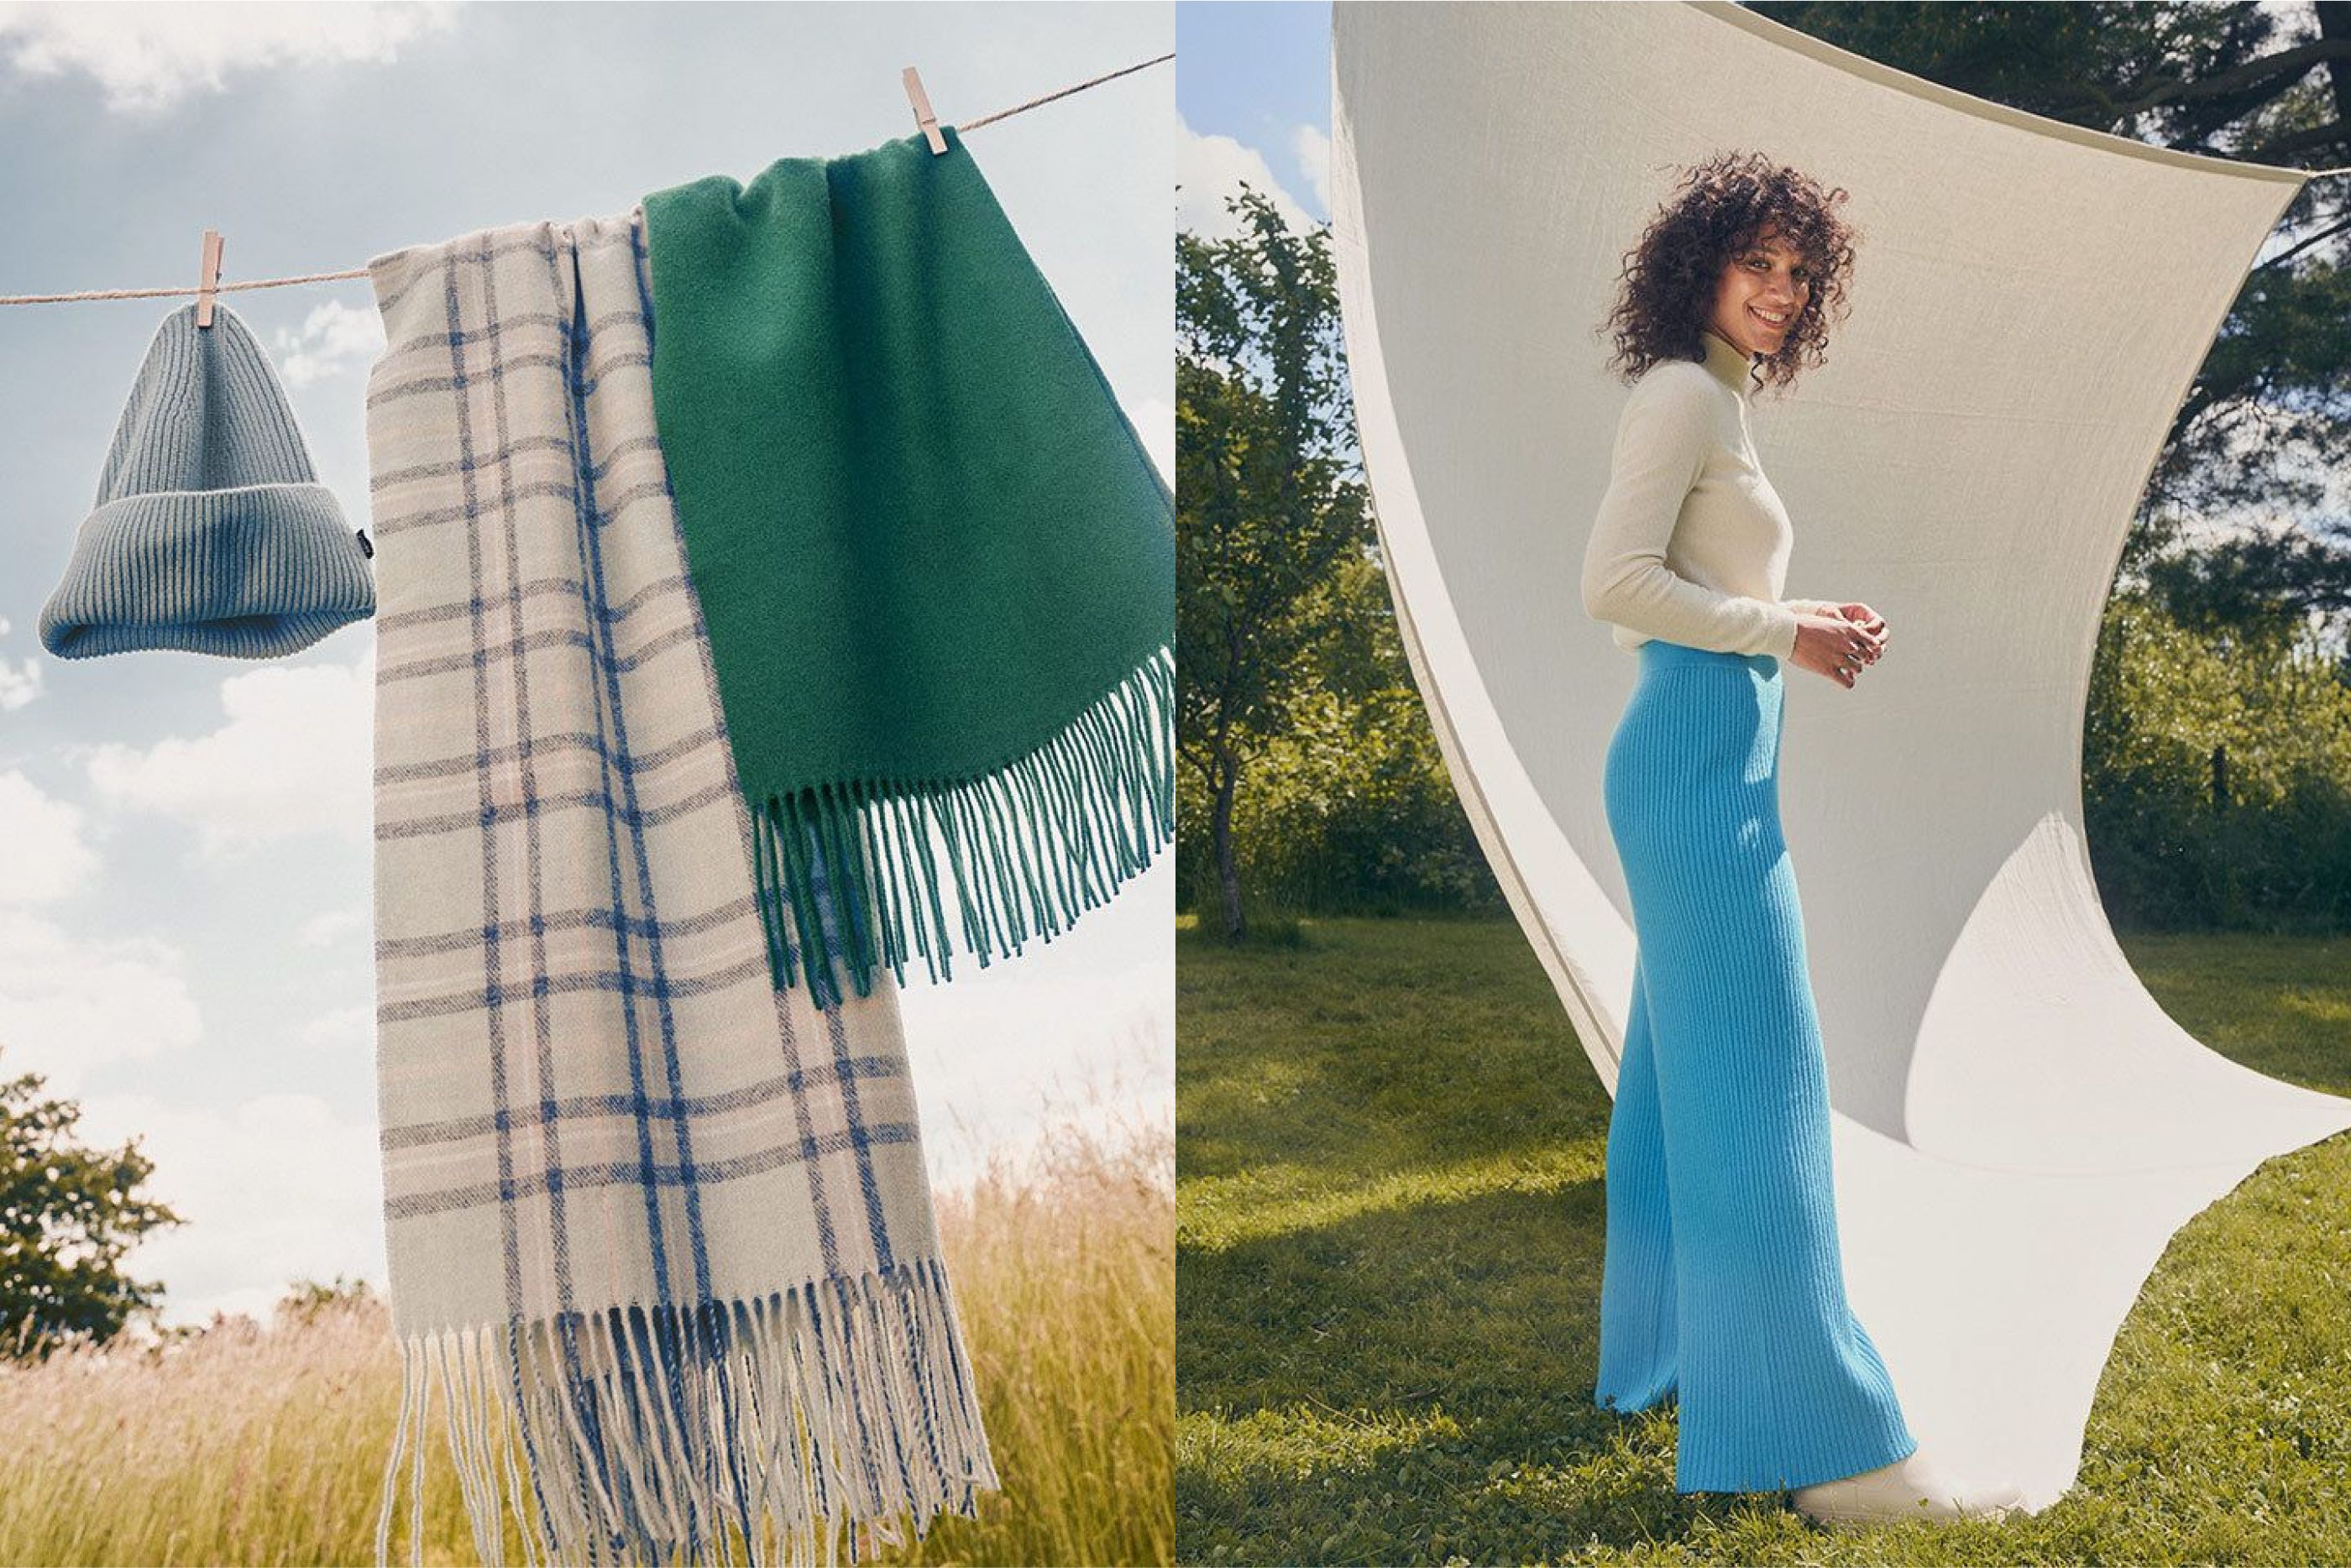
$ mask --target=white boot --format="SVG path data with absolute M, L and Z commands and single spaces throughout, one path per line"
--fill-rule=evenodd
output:
M 1793 1505 L 1802 1513 L 1827 1526 L 1859 1525 L 1910 1520 L 1953 1521 L 1963 1519 L 1997 1520 L 2022 1510 L 2022 1494 L 2015 1486 L 1978 1487 L 1945 1474 L 1916 1450 L 1902 1461 L 1858 1474 L 1798 1489 L 1793 1494 Z

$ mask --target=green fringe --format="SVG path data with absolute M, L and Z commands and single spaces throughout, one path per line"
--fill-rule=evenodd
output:
M 1033 935 L 1050 940 L 1145 867 L 1174 836 L 1174 655 L 1165 644 L 1038 750 L 987 774 L 946 782 L 858 781 L 827 784 L 749 803 L 755 835 L 755 879 L 775 985 L 788 990 L 805 971 L 813 1001 L 829 1007 L 841 999 L 841 971 L 845 968 L 858 995 L 869 995 L 875 967 L 886 963 L 903 984 L 911 955 L 920 955 L 932 981 L 951 979 L 948 905 L 954 906 L 963 947 L 985 968 L 994 956 L 1017 955 Z M 943 839 L 951 889 L 942 889 L 936 846 Z

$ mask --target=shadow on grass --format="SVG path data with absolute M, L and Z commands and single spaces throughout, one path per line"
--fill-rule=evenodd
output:
M 1668 1415 L 1616 1416 L 1592 1404 L 1603 1192 L 1596 1175 L 1549 1183 L 1533 1174 L 1530 1189 L 1487 1190 L 1452 1200 L 1437 1198 L 1215 1250 L 1184 1248 L 1177 1275 L 1181 1407 L 1214 1416 L 1179 1425 L 1178 1514 L 1183 1561 L 1330 1562 L 1445 1561 L 1456 1552 L 1486 1561 L 1505 1542 L 1513 1553 L 1553 1554 L 1597 1539 L 1628 1545 L 1686 1534 L 1697 1521 L 1757 1507 L 1753 1500 L 1678 1497 L 1672 1486 L 1673 1421 Z M 1215 1354 L 1185 1357 L 1180 1345 L 1216 1346 Z M 1436 1192 L 1451 1172 L 1425 1172 Z
M 1591 1404 L 1604 1214 L 1602 1182 L 1609 1103 L 1524 940 L 1510 923 L 1311 921 L 1304 953 L 1238 951 L 1179 938 L 1178 1561 L 1193 1563 L 2296 1563 L 2351 1561 L 2351 1135 L 2273 1160 L 2176 1237 L 2116 1344 L 2089 1425 L 2081 1480 L 2065 1500 L 2030 1521 L 1829 1534 L 1767 1496 L 1681 1495 L 1674 1491 L 1672 1413 L 1618 1416 Z M 2137 958 L 2172 1015 L 2207 1040 L 2241 1039 L 2248 1063 L 2327 1089 L 2350 1068 L 2334 1010 L 2346 1000 L 2318 944 L 2272 944 L 2211 960 L 2189 943 Z

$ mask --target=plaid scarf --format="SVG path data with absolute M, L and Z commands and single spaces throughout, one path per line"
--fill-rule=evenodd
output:
M 656 414 L 758 842 L 758 892 L 778 985 L 792 985 L 798 951 L 819 999 L 838 994 L 841 964 L 864 994 L 880 962 L 902 979 L 911 951 L 935 979 L 948 974 L 949 915 L 982 965 L 1038 932 L 1049 940 L 1142 869 L 1173 834 L 1173 502 L 1096 363 L 954 132 L 936 157 L 919 135 L 841 159 L 782 159 L 745 187 L 716 176 L 648 196 L 644 210 L 661 348 L 652 372 Z
M 844 1523 L 892 1541 L 998 1485 L 941 1260 L 893 991 L 829 1003 L 774 988 L 754 884 L 754 846 L 654 427 L 643 223 L 633 218 L 506 228 L 377 258 L 371 270 L 389 338 L 366 400 L 380 599 L 375 750 L 379 1071 L 392 1310 L 405 1369 L 401 1433 L 387 1472 L 378 1557 L 388 1557 L 404 1459 L 411 1475 L 411 1555 L 422 1561 L 424 1438 L 436 1397 L 483 1562 L 501 1562 L 509 1511 L 531 1558 L 569 1563 L 831 1556 Z

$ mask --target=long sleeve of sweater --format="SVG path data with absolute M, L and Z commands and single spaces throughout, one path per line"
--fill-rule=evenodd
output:
M 1706 649 L 1788 657 L 1793 650 L 1802 601 L 1781 602 L 1776 592 L 1792 538 L 1783 509 L 1753 463 L 1740 397 L 1704 364 L 1673 360 L 1651 368 L 1634 386 L 1620 416 L 1607 489 L 1597 510 L 1582 571 L 1582 598 L 1587 614 L 1620 628 L 1620 646 L 1655 638 Z

